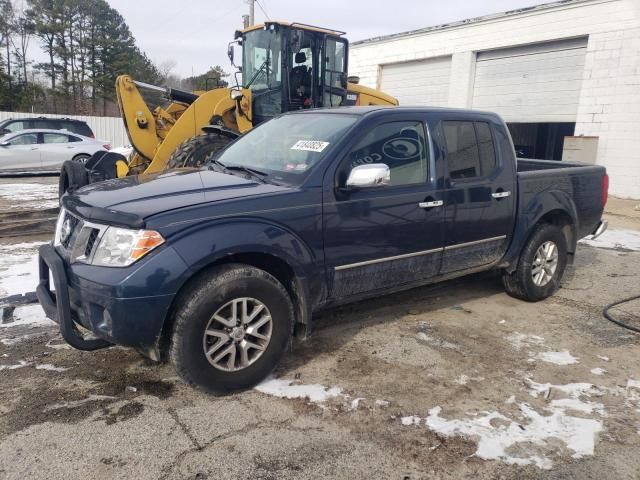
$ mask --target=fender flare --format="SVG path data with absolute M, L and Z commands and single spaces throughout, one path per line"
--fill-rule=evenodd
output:
M 299 305 L 294 305 L 296 309 L 296 323 L 305 325 L 304 337 L 310 333 L 313 307 L 321 294 L 325 289 L 323 281 L 318 281 L 315 289 L 312 284 L 318 276 L 313 274 L 313 266 L 319 264 L 312 250 L 299 236 L 283 225 L 263 219 L 243 217 L 234 219 L 223 219 L 210 222 L 193 224 L 194 226 L 178 233 L 171 240 L 172 247 L 189 267 L 181 284 L 180 289 L 198 274 L 212 265 L 248 256 L 273 257 L 288 266 L 293 274 L 291 289 Z M 200 248 L 192 248 L 195 243 Z
M 572 241 L 567 245 L 569 253 L 575 252 L 578 237 L 577 230 L 578 215 L 576 210 L 574 201 L 568 193 L 560 190 L 548 190 L 539 193 L 532 197 L 524 207 L 518 209 L 518 215 L 513 235 L 511 244 L 504 258 L 507 265 L 506 269 L 510 274 L 516 269 L 521 250 L 532 234 L 535 227 L 545 215 L 554 212 L 566 214 L 571 220 L 570 224 Z

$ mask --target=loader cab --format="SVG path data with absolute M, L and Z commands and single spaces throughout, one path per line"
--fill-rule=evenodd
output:
M 243 48 L 241 75 L 241 87 L 251 90 L 253 121 L 254 125 L 285 112 L 303 109 L 340 106 L 346 102 L 347 88 L 348 43 L 341 32 L 296 23 L 290 24 L 268 22 L 263 25 L 251 27 L 235 34 Z

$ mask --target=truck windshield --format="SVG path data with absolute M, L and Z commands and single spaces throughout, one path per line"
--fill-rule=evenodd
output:
M 250 131 L 219 154 L 214 160 L 222 167 L 242 167 L 259 171 L 267 174 L 266 180 L 293 185 L 300 185 L 304 180 L 313 166 L 321 161 L 330 149 L 357 120 L 357 116 L 314 113 L 308 114 L 285 115 L 271 120 Z

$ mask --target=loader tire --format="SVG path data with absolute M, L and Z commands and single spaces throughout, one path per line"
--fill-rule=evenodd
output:
M 83 163 L 72 160 L 67 160 L 62 165 L 59 178 L 59 190 L 58 192 L 60 200 L 66 192 L 70 193 L 88 184 L 89 183 L 87 171 Z
M 179 145 L 167 161 L 166 170 L 189 167 L 198 168 L 204 164 L 206 159 L 214 153 L 228 145 L 233 139 L 226 136 L 215 134 L 206 134 L 193 137 Z

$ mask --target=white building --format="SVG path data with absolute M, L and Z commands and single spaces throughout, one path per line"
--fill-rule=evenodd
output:
M 576 158 L 605 165 L 610 177 L 610 194 L 623 197 L 640 199 L 640 0 L 566 0 L 553 3 L 351 43 L 350 74 L 359 76 L 363 85 L 378 88 L 398 98 L 401 105 L 427 105 L 484 109 L 500 113 L 508 124 L 520 155 L 541 158 Z M 564 140 L 566 136 L 583 136 L 587 138 Z

